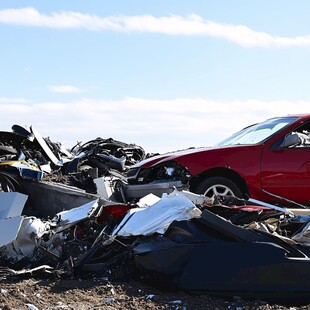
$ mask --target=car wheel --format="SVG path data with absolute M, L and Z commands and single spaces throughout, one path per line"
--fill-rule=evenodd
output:
M 218 195 L 223 195 L 234 196 L 240 198 L 242 198 L 242 193 L 238 186 L 232 181 L 224 177 L 210 177 L 206 179 L 205 179 L 197 186 L 196 193 L 205 195 L 206 196 L 210 198 L 213 198 Z

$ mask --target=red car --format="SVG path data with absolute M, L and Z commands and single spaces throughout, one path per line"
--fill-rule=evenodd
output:
M 180 188 L 189 188 L 192 192 L 212 197 L 219 194 L 226 195 L 232 195 L 242 198 L 249 197 L 271 203 L 278 203 L 281 196 L 286 200 L 290 200 L 303 204 L 310 204 L 310 114 L 305 114 L 271 118 L 265 121 L 245 128 L 213 147 L 190 149 L 155 156 L 142 161 L 131 167 L 127 175 L 128 185 L 126 194 L 130 197 L 141 197 L 148 193 L 158 194 L 172 190 L 173 186 Z

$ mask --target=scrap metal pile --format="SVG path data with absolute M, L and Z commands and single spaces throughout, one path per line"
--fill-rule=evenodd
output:
M 220 295 L 240 295 L 291 299 L 303 297 L 309 300 L 310 284 L 310 212 L 306 209 L 288 209 L 263 203 L 223 196 L 212 199 L 183 190 L 166 193 L 159 197 L 150 193 L 138 201 L 128 199 L 126 193 L 126 172 L 130 166 L 147 157 L 142 147 L 110 139 L 97 138 L 84 144 L 79 144 L 67 151 L 61 144 L 52 142 L 49 138 L 44 138 L 34 129 L 14 125 L 11 132 L 0 132 L 0 278 L 28 273 L 43 272 L 65 276 L 84 275 L 103 275 L 117 278 L 127 276 L 136 277 L 160 286 L 192 292 L 209 293 Z

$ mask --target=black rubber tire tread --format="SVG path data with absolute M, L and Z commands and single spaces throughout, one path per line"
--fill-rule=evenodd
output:
M 234 193 L 235 197 L 242 198 L 243 198 L 243 195 L 241 190 L 240 189 L 234 182 L 227 178 L 223 177 L 218 177 L 214 176 L 216 177 L 209 177 L 201 181 L 198 185 L 195 191 L 195 193 L 200 194 L 204 194 L 207 190 L 209 188 L 214 185 L 219 184 L 223 185 L 231 189 L 232 192 Z

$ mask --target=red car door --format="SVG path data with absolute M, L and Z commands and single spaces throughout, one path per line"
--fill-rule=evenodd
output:
M 301 203 L 310 203 L 310 147 L 295 147 L 283 149 L 277 148 L 273 149 L 266 145 L 262 153 L 261 164 L 261 185 L 262 189 L 267 191 L 272 194 L 277 195 Z

